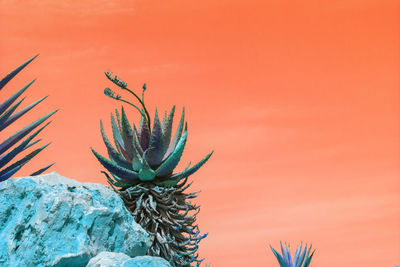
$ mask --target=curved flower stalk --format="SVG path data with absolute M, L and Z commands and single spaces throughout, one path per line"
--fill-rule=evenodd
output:
M 310 255 L 310 251 L 311 251 L 312 246 L 311 244 L 307 252 L 307 243 L 302 252 L 302 242 L 299 248 L 298 246 L 297 248 L 294 256 L 292 260 L 292 258 L 290 250 L 290 246 L 288 247 L 285 242 L 285 247 L 283 246 L 281 241 L 281 248 L 282 254 L 280 254 L 274 249 L 270 246 L 272 251 L 276 257 L 281 267 L 308 267 L 314 254 L 315 250 Z
M 32 140 L 51 122 L 49 122 L 37 130 L 17 146 L 8 151 L 11 148 L 51 116 L 58 111 L 53 111 L 33 122 L 0 143 L 0 182 L 6 180 L 16 173 L 23 166 L 50 144 L 47 144 L 36 149 L 21 159 L 13 163 L 10 162 L 19 154 L 40 141 L 41 140 Z M 13 104 L 18 98 L 35 80 L 34 79 L 0 104 L 0 131 L 2 131 L 34 107 L 47 98 L 47 96 L 40 99 L 29 105 L 17 112 L 14 112 L 24 99 L 24 98 Z M 38 56 L 35 56 L 24 63 L 3 78 L 0 82 L 0 90 L 15 76 L 32 61 Z M 40 174 L 52 166 L 55 163 L 52 163 L 31 174 L 31 176 Z M 10 164 L 6 168 L 6 164 Z
M 103 90 L 106 96 L 125 103 L 135 108 L 142 115 L 138 127 L 130 123 L 123 107 L 120 113 L 116 109 L 115 114 L 111 114 L 111 123 L 114 145 L 110 141 L 105 133 L 102 121 L 100 121 L 100 128 L 102 137 L 108 152 L 109 160 L 91 148 L 94 155 L 109 173 L 103 171 L 110 185 L 122 198 L 127 208 L 132 214 L 137 222 L 153 236 L 153 243 L 148 252 L 151 256 L 161 256 L 170 262 L 172 266 L 199 266 L 204 259 L 198 259 L 197 251 L 199 242 L 208 235 L 200 235 L 198 226 L 194 224 L 200 207 L 192 204 L 189 200 L 195 198 L 197 193 L 183 193 L 191 184 L 185 185 L 189 176 L 196 172 L 211 156 L 213 151 L 192 167 L 190 163 L 182 172 L 173 173 L 181 158 L 187 139 L 187 124 L 184 120 L 184 107 L 179 124 L 172 139 L 172 127 L 175 110 L 174 105 L 168 115 L 166 111 L 161 122 L 156 109 L 153 126 L 144 101 L 144 93 L 146 89 L 146 84 L 143 85 L 141 98 L 131 90 L 127 88 L 127 83 L 106 71 L 106 77 L 123 90 L 127 91 L 138 100 L 139 106 L 124 99 L 109 88 Z

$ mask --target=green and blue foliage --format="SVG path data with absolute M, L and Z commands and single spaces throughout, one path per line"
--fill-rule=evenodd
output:
M 302 243 L 299 248 L 298 246 L 297 248 L 294 256 L 292 260 L 292 258 L 290 250 L 290 246 L 288 247 L 285 243 L 285 247 L 280 243 L 281 244 L 281 248 L 282 254 L 279 254 L 275 249 L 270 246 L 272 251 L 276 257 L 281 267 L 308 267 L 314 254 L 315 250 L 310 255 L 310 251 L 311 251 L 312 246 L 311 244 L 307 252 L 307 243 L 305 246 L 303 250 L 302 249 Z
M 140 102 L 141 108 L 123 99 L 120 95 L 116 95 L 109 87 L 105 89 L 104 94 L 112 98 L 126 103 L 132 106 L 140 112 L 141 116 L 140 124 L 138 128 L 130 123 L 122 106 L 121 114 L 116 110 L 116 118 L 111 113 L 111 124 L 115 148 L 111 143 L 105 133 L 102 121 L 100 121 L 100 126 L 102 137 L 108 152 L 109 160 L 101 155 L 92 148 L 92 152 L 103 166 L 110 172 L 112 177 L 105 173 L 110 184 L 114 186 L 125 188 L 145 182 L 150 182 L 160 186 L 175 186 L 180 180 L 193 174 L 209 159 L 213 152 L 210 153 L 199 162 L 190 168 L 188 167 L 182 172 L 173 174 L 173 171 L 180 161 L 187 139 L 187 124 L 184 125 L 184 109 L 183 107 L 181 118 L 175 134 L 171 141 L 172 124 L 175 110 L 175 106 L 170 110 L 168 117 L 166 112 L 161 123 L 156 109 L 152 130 L 149 114 L 144 103 L 144 92 L 146 89 L 146 85 L 143 86 L 142 98 L 139 98 L 134 92 L 127 88 L 127 84 L 119 79 L 117 76 L 113 77 L 109 72 L 105 72 L 107 78 L 121 88 L 130 92 Z
M 41 140 L 33 140 L 50 122 L 47 123 L 25 139 L 18 145 L 12 149 L 12 147 L 24 138 L 56 112 L 57 111 L 53 111 L 33 122 L 6 139 L 0 143 L 0 182 L 8 179 L 18 171 L 28 162 L 50 144 L 47 144 L 38 148 L 24 156 L 22 159 L 12 162 L 15 157 Z M 18 107 L 24 99 L 22 99 L 13 104 L 27 89 L 27 88 L 35 82 L 35 79 L 24 86 L 0 104 L 0 131 L 2 131 L 26 113 L 45 99 L 46 97 L 40 99 L 22 109 L 17 112 L 15 112 Z M 15 76 L 38 56 L 35 56 L 24 63 L 3 78 L 0 82 L 0 90 Z M 52 166 L 54 163 L 37 170 L 31 176 L 40 174 Z

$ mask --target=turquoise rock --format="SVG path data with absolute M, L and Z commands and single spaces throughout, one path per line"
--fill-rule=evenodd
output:
M 107 252 L 101 252 L 90 260 L 86 267 L 122 267 L 124 262 L 131 259 L 132 258 L 123 253 Z
M 0 183 L 0 266 L 21 266 L 25 267 L 60 266 L 86 266 L 90 259 L 103 251 L 123 253 L 130 257 L 145 255 L 151 244 L 151 239 L 148 233 L 136 223 L 130 213 L 126 209 L 123 202 L 115 192 L 103 185 L 91 183 L 81 183 L 61 176 L 55 172 L 45 175 L 30 177 L 12 178 Z
M 144 256 L 138 256 L 134 258 L 126 261 L 125 261 L 122 266 L 125 267 L 171 267 L 171 265 L 164 259 L 160 257 Z
M 159 257 L 145 256 L 138 256 L 134 258 L 131 258 L 126 255 L 122 253 L 102 252 L 95 257 L 91 259 L 86 267 L 172 267 L 165 259 Z

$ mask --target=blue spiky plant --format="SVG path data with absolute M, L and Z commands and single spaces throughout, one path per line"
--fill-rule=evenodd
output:
M 170 110 L 168 117 L 166 111 L 161 123 L 156 109 L 153 125 L 151 128 L 151 119 L 144 103 L 144 93 L 146 89 L 146 84 L 142 89 L 142 98 L 138 97 L 136 93 L 127 88 L 127 84 L 107 71 L 105 76 L 117 86 L 133 95 L 140 104 L 138 106 L 124 99 L 119 95 L 115 94 L 110 88 L 106 88 L 104 92 L 107 96 L 130 105 L 140 113 L 141 119 L 138 128 L 130 123 L 123 107 L 120 114 L 116 109 L 116 118 L 111 113 L 111 123 L 115 147 L 111 144 L 104 131 L 103 124 L 100 120 L 100 128 L 102 137 L 108 152 L 109 160 L 92 149 L 92 151 L 101 164 L 108 170 L 109 174 L 103 171 L 110 185 L 122 198 L 127 208 L 132 214 L 137 222 L 153 236 L 153 242 L 148 252 L 150 256 L 161 256 L 170 262 L 172 266 L 199 266 L 202 260 L 198 259 L 197 249 L 199 242 L 207 235 L 200 235 L 198 226 L 194 224 L 200 207 L 192 204 L 189 200 L 195 198 L 198 192 L 188 194 L 184 192 L 192 183 L 186 185 L 188 177 L 197 171 L 210 157 L 213 152 L 210 153 L 199 162 L 189 169 L 190 163 L 184 171 L 177 173 L 173 173 L 181 158 L 187 139 L 187 124 L 184 125 L 184 108 L 176 132 L 171 141 L 171 137 L 175 106 Z M 188 215 L 193 210 L 194 214 Z
M 13 161 L 15 157 L 19 155 L 26 150 L 41 140 L 33 140 L 50 122 L 47 123 L 32 134 L 12 149 L 11 148 L 15 145 L 56 112 L 57 111 L 53 111 L 35 121 L 4 140 L 0 144 L 0 182 L 6 180 L 12 176 L 24 166 L 28 162 L 46 147 L 50 144 L 47 144 L 36 149 L 26 155 L 17 161 Z M 5 100 L 0 105 L 0 132 L 6 128 L 45 99 L 46 97 L 40 99 L 22 109 L 17 112 L 15 112 L 18 107 L 24 99 L 22 99 L 13 104 L 27 89 L 36 80 L 33 80 Z M 0 82 L 0 90 L 15 76 L 38 56 L 35 56 L 24 63 L 3 78 Z M 55 163 L 53 163 L 32 173 L 31 176 L 40 174 L 52 166 Z
M 302 244 L 301 242 L 300 247 L 297 247 L 294 257 L 291 256 L 290 247 L 289 245 L 289 248 L 285 242 L 285 248 L 282 243 L 282 242 L 280 243 L 281 247 L 282 254 L 280 254 L 274 249 L 270 246 L 272 251 L 276 257 L 281 267 L 308 267 L 314 254 L 315 250 L 310 254 L 312 248 L 311 244 L 307 252 L 307 243 L 305 246 L 303 250 L 302 249 Z

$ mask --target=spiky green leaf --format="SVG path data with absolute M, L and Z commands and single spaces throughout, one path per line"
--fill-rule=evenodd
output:
M 24 151 L 30 147 L 41 141 L 41 139 L 40 139 L 33 141 L 28 144 L 23 150 Z
M 314 250 L 311 255 L 304 264 L 304 267 L 308 267 L 310 264 L 315 251 L 316 250 Z
M 301 267 L 304 261 L 306 252 L 307 252 L 307 244 L 306 244 L 302 252 L 301 253 L 297 262 L 297 266 L 295 267 Z
M 134 140 L 133 139 L 134 148 L 136 148 L 137 152 L 142 156 L 144 152 L 140 144 L 140 136 L 139 132 L 138 132 L 136 127 L 135 124 L 133 124 L 134 130 L 136 134 L 133 138 Z
M 134 157 L 133 148 L 133 139 L 134 135 L 133 131 L 123 107 L 122 106 L 121 127 L 121 134 L 125 145 L 125 149 L 127 153 L 131 159 Z
M 150 132 L 147 118 L 143 116 L 142 116 L 140 121 L 139 128 L 139 132 L 140 136 L 139 140 L 143 151 L 147 149 L 149 145 L 150 137 Z
M 281 250 L 283 259 L 284 259 L 286 263 L 288 259 L 287 258 L 287 252 L 283 246 L 282 242 L 280 242 Z
M 292 265 L 291 258 L 290 250 L 287 245 L 285 241 L 286 255 L 285 261 L 286 260 L 288 265 L 290 266 Z
M 191 175 L 195 172 L 202 166 L 204 165 L 211 156 L 213 153 L 213 151 L 210 153 L 199 162 L 191 168 L 187 170 L 177 174 L 171 176 L 170 179 L 177 180 L 179 180 L 183 178 Z
M 29 133 L 39 125 L 46 120 L 55 113 L 58 111 L 56 110 L 38 119 L 22 129 L 10 137 L 0 144 L 0 154 L 2 154 L 3 153 Z
M 171 136 L 173 121 L 175 109 L 175 105 L 174 105 L 171 110 L 167 118 L 165 114 L 162 124 L 162 128 L 164 140 L 163 155 L 165 154 L 168 148 L 169 144 L 171 140 Z
M 24 99 L 25 98 L 23 98 L 4 112 L 0 117 L 0 131 L 1 131 L 8 126 L 6 125 L 5 124 L 5 123 L 7 120 L 12 114 L 21 103 Z
M 140 145 L 135 137 L 134 135 L 133 140 L 134 147 L 133 145 L 133 151 L 132 166 L 131 166 L 133 170 L 139 172 L 142 167 L 143 157 L 146 157 L 142 155 L 145 153 L 143 152 L 141 153 L 139 152 L 141 149 Z
M 0 105 L 0 114 L 1 114 L 18 98 L 32 83 L 36 80 L 33 80 L 26 85 L 20 89 L 8 98 L 3 102 Z
M 169 174 L 171 174 L 178 164 L 180 160 L 184 150 L 187 138 L 187 127 L 185 127 L 185 130 L 174 151 L 156 170 L 156 174 L 160 177 L 165 176 Z
M 115 161 L 117 164 L 123 166 L 123 167 L 128 169 L 130 168 L 130 164 L 124 157 L 120 155 L 117 151 L 112 145 L 107 136 L 105 133 L 102 121 L 100 119 L 100 128 L 103 141 L 104 142 L 108 152 L 108 154 L 111 160 Z
M 144 166 L 140 169 L 139 173 L 139 177 L 141 181 L 150 181 L 154 180 L 155 176 L 156 176 L 154 170 L 153 171 L 150 167 Z
M 95 156 L 99 161 L 107 170 L 113 174 L 114 174 L 123 179 L 124 181 L 128 183 L 137 181 L 139 179 L 138 174 L 138 173 L 120 166 L 114 162 L 109 160 L 102 156 L 98 153 L 92 148 L 91 149 L 92 151 Z
M 170 180 L 156 179 L 155 184 L 161 186 L 165 186 L 169 187 L 171 186 L 175 186 L 177 185 L 179 181 L 177 180 Z M 184 171 L 188 170 L 191 164 L 191 163 L 190 161 L 188 165 L 184 170 Z
M 6 120 L 0 127 L 0 131 L 4 129 L 12 123 L 18 119 L 37 105 L 45 99 L 48 97 L 46 96 L 42 98 L 29 105 L 21 110 L 17 112 Z
M 146 159 L 147 154 L 149 153 L 152 148 L 148 148 L 144 153 L 142 158 L 141 159 L 141 168 L 139 172 L 139 179 L 142 181 L 153 181 L 156 176 L 155 171 L 151 168 Z
M 50 164 L 38 170 L 31 174 L 30 175 L 30 176 L 34 176 L 39 175 L 50 168 L 50 167 L 54 165 L 56 163 L 51 163 L 53 164 Z
M 181 118 L 179 124 L 172 141 L 169 146 L 165 154 L 164 155 L 163 160 L 164 160 L 174 151 L 177 144 L 181 137 L 183 129 L 184 123 L 184 118 L 185 108 L 183 107 Z
M 296 249 L 295 255 L 293 259 L 293 263 L 294 267 L 297 267 L 298 266 L 299 258 L 300 253 L 302 248 L 302 244 L 301 242 L 300 247 L 299 245 Z
M 0 171 L 0 176 L 1 176 L 12 170 L 18 166 L 22 166 L 21 167 L 24 165 L 34 157 L 45 148 L 50 144 L 47 144 L 35 150 L 27 155 L 21 159 L 12 164 L 6 168 Z
M 307 246 L 307 243 L 306 245 L 303 249 L 301 248 L 300 248 L 298 257 L 296 263 L 295 267 L 302 267 L 302 265 L 304 261 L 305 254 Z
M 162 121 L 161 125 L 162 124 L 163 126 L 165 122 L 167 117 L 167 113 L 168 112 L 164 111 L 164 115 Z
M 102 171 L 100 172 L 104 174 L 105 174 L 107 178 L 108 182 L 114 186 L 121 187 L 129 187 L 138 184 L 138 182 L 134 182 L 130 183 L 123 182 L 123 180 L 117 176 L 111 173 L 111 174 L 113 178 L 110 177 L 106 172 Z
M 115 146 L 122 155 L 121 149 L 120 151 L 118 144 L 118 143 L 122 144 L 123 147 L 123 140 L 121 135 L 119 131 L 119 129 L 115 121 L 113 114 L 111 112 L 111 121 L 113 137 L 115 145 Z
M 24 68 L 32 61 L 39 55 L 37 55 L 33 57 L 25 62 L 15 69 L 10 73 L 3 78 L 0 82 L 0 90 L 15 76 Z
M 118 151 L 119 150 L 121 153 L 124 158 L 129 162 L 133 161 L 132 160 L 131 158 L 121 143 L 117 140 L 116 139 Z
M 9 178 L 17 172 L 19 171 L 22 166 L 16 166 L 15 168 L 10 170 L 2 175 L 0 175 L 0 182 L 7 180 Z
M 151 134 L 149 146 L 149 147 L 153 148 L 148 152 L 146 159 L 149 164 L 149 165 L 154 166 L 159 165 L 161 162 L 164 155 L 163 152 L 164 141 L 163 136 L 161 123 L 159 119 L 157 109 L 156 110 L 155 117 L 153 127 Z
M 311 252 L 312 245 L 310 245 L 310 247 L 307 253 L 305 258 L 304 267 L 308 267 L 309 266 L 315 251 L 315 249 L 309 257 L 310 250 Z
M 115 109 L 117 124 L 118 122 L 118 129 L 121 133 L 122 131 L 122 124 L 121 117 L 119 113 L 118 109 Z
M 28 143 L 39 134 L 46 126 L 50 124 L 50 122 L 49 122 L 39 129 L 34 133 L 31 135 L 20 144 L 9 152 L 3 155 L 2 156 L 0 160 L 0 168 L 4 167 L 5 165 L 11 161 L 14 157 L 27 148 L 35 144 L 37 141 L 30 143 Z
M 288 266 L 287 266 L 282 256 L 271 246 L 270 247 L 271 249 L 278 261 L 281 267 L 290 267 Z

